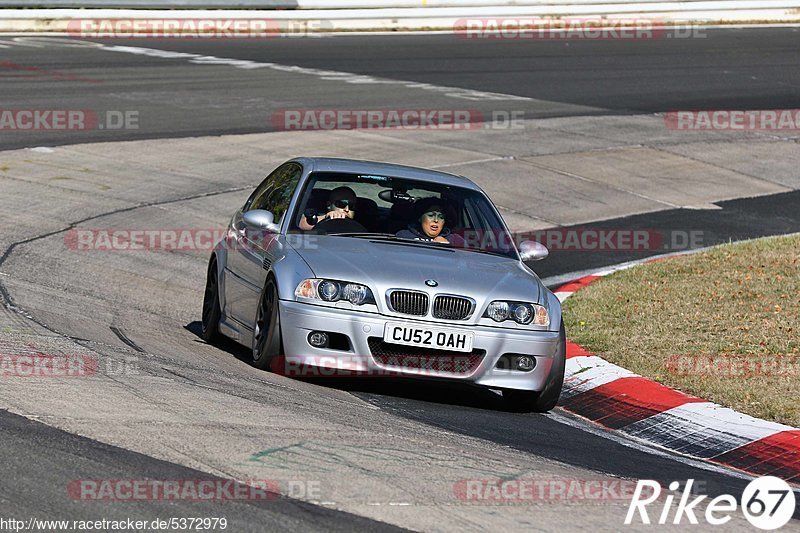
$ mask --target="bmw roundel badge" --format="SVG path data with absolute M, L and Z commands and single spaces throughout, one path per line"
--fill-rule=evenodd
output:
M 432 279 L 429 279 L 425 281 L 425 284 L 430 287 L 434 287 L 438 286 L 438 282 Z

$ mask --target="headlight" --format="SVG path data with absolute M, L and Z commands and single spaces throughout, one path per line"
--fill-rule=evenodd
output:
M 519 304 L 514 307 L 513 317 L 515 321 L 521 324 L 527 324 L 531 322 L 534 315 L 534 311 L 531 305 L 527 304 Z
M 530 324 L 541 326 L 549 326 L 550 322 L 548 313 L 546 307 L 536 304 L 521 302 L 499 301 L 493 301 L 489 305 L 484 316 L 492 319 L 497 322 L 502 322 L 506 320 L 513 320 L 518 323 L 523 325 Z
M 338 300 L 341 291 L 338 283 L 328 280 L 324 280 L 319 284 L 318 289 L 318 293 L 321 298 L 326 301 L 332 302 Z
M 361 305 L 369 303 L 375 304 L 374 298 L 369 288 L 361 284 L 325 279 L 305 279 L 297 287 L 295 291 L 295 297 L 321 300 L 328 302 L 334 302 L 342 300 L 348 301 L 354 305 Z
M 351 283 L 347 283 L 342 290 L 342 298 L 347 300 L 354 305 L 361 305 L 373 296 L 372 295 L 370 289 L 363 285 Z
M 494 301 L 488 306 L 487 311 L 487 316 L 498 322 L 506 321 L 509 318 L 510 308 L 509 304 L 507 302 L 499 301 Z

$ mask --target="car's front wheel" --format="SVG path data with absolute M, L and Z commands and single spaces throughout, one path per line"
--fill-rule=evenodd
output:
M 202 312 L 202 338 L 207 342 L 212 343 L 220 339 L 219 326 L 221 315 L 217 263 L 216 258 L 213 256 L 209 263 Z
M 275 370 L 274 366 L 282 352 L 282 342 L 278 304 L 278 292 L 273 278 L 269 278 L 265 285 L 260 298 L 255 321 L 253 337 L 253 366 L 262 370 L 270 369 Z
M 566 337 L 564 325 L 562 321 L 560 332 L 558 348 L 554 357 L 554 363 L 544 389 L 540 392 L 505 389 L 503 393 L 503 398 L 507 405 L 515 411 L 534 412 L 548 412 L 556 406 L 562 389 L 565 372 L 566 348 Z

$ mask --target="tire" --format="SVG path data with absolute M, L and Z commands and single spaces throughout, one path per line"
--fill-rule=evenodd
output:
M 253 333 L 253 366 L 259 369 L 278 371 L 277 365 L 283 350 L 278 304 L 278 293 L 274 279 L 270 277 L 266 282 L 259 301 Z
M 559 399 L 563 384 L 565 372 L 566 348 L 566 337 L 564 325 L 562 321 L 559 338 L 559 345 L 555 355 L 555 362 L 544 388 L 541 392 L 514 390 L 508 389 L 503 391 L 503 398 L 507 405 L 514 411 L 533 412 L 543 413 L 551 410 L 556 406 Z
M 213 343 L 220 339 L 219 325 L 221 317 L 217 263 L 216 257 L 212 257 L 209 263 L 202 312 L 202 329 L 201 336 L 206 342 Z

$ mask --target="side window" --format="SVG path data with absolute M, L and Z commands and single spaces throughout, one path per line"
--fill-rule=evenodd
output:
M 292 197 L 302 174 L 302 167 L 295 163 L 289 163 L 277 169 L 263 182 L 255 192 L 247 210 L 261 209 L 273 212 L 275 224 L 280 224 L 288 208 Z

